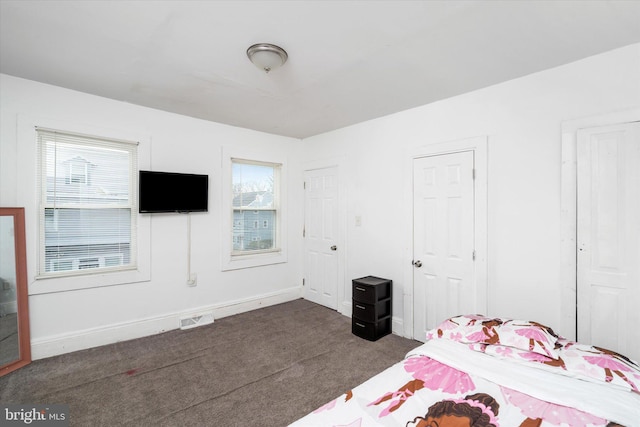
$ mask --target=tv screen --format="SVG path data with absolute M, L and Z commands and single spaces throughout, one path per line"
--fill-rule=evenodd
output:
M 141 170 L 139 174 L 139 213 L 177 212 L 208 212 L 208 175 L 189 174 L 166 172 L 145 171 Z

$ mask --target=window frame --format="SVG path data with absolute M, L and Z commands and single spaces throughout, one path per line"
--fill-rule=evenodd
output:
M 243 257 L 250 255 L 280 251 L 280 236 L 279 232 L 280 200 L 281 172 L 282 164 L 278 163 L 266 162 L 245 159 L 231 158 L 232 174 L 232 184 L 233 182 L 233 165 L 238 164 L 253 166 L 258 166 L 272 168 L 274 181 L 274 186 L 272 194 L 273 200 L 273 206 L 269 208 L 247 207 L 236 207 L 232 206 L 234 220 L 236 212 L 241 212 L 245 231 L 247 221 L 244 213 L 249 212 L 257 218 L 250 220 L 251 229 L 258 233 L 260 232 L 260 212 L 273 212 L 275 220 L 275 231 L 273 234 L 273 248 L 261 249 L 239 250 L 232 247 L 231 252 L 231 257 Z M 249 237 L 251 242 L 257 242 L 261 241 L 260 234 Z M 246 241 L 248 240 L 244 234 L 242 240 Z
M 151 165 L 151 136 L 134 128 L 106 127 L 90 123 L 81 123 L 77 121 L 30 115 L 18 115 L 16 130 L 17 148 L 17 170 L 18 181 L 25 184 L 17 195 L 17 204 L 26 207 L 25 220 L 27 229 L 38 231 L 39 218 L 38 169 L 38 139 L 36 128 L 62 129 L 70 133 L 90 135 L 104 135 L 110 138 L 128 141 L 138 141 L 138 169 L 149 169 Z M 38 277 L 37 262 L 28 263 L 29 295 L 36 295 L 146 282 L 151 281 L 151 221 L 149 216 L 137 215 L 137 268 L 123 271 L 103 272 L 99 274 L 86 274 L 61 277 Z M 27 255 L 29 259 L 37 260 L 39 255 L 38 234 L 34 233 L 27 233 Z
M 287 262 L 287 213 L 286 209 L 287 181 L 287 170 L 286 159 L 273 153 L 261 150 L 250 150 L 234 147 L 222 147 L 222 191 L 221 216 L 222 269 L 224 271 L 276 264 Z M 250 164 L 272 166 L 278 166 L 279 174 L 276 184 L 278 188 L 274 188 L 274 209 L 268 209 L 276 211 L 275 220 L 275 238 L 276 242 L 273 249 L 245 251 L 233 251 L 233 244 L 234 239 L 233 232 L 234 219 L 233 194 L 233 173 L 232 169 L 234 161 Z M 257 229 L 260 230 L 260 222 Z M 256 209 L 246 209 L 254 211 Z

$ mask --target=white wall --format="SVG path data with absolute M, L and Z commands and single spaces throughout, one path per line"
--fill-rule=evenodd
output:
M 211 180 L 210 213 L 193 215 L 192 271 L 198 274 L 198 287 L 186 287 L 186 218 L 178 215 L 157 215 L 151 221 L 151 281 L 64 292 L 34 294 L 30 296 L 32 345 L 36 358 L 176 328 L 178 316 L 202 308 L 213 308 L 217 316 L 299 297 L 303 272 L 301 232 L 303 217 L 302 165 L 317 165 L 339 159 L 346 197 L 345 276 L 341 312 L 350 305 L 350 279 L 371 274 L 394 279 L 394 331 L 401 332 L 405 314 L 402 293 L 410 294 L 411 237 L 405 224 L 412 207 L 406 186 L 410 153 L 424 145 L 484 135 L 488 137 L 488 259 L 489 293 L 488 314 L 533 319 L 555 326 L 561 319 L 560 250 L 560 207 L 561 125 L 564 121 L 640 107 L 640 43 L 550 70 L 301 141 L 184 117 L 11 77 L 0 74 L 0 206 L 25 205 L 27 212 L 27 225 L 29 282 L 34 287 L 35 221 L 35 162 L 19 144 L 36 144 L 19 138 L 20 122 L 55 121 L 140 135 L 151 144 L 151 169 L 208 173 Z M 222 272 L 220 257 L 221 152 L 224 145 L 277 153 L 288 159 L 288 263 Z M 362 226 L 355 226 L 355 216 L 361 216 Z M 560 329 L 560 333 L 571 336 L 573 331 Z
M 217 317 L 300 297 L 300 286 L 302 278 L 301 243 L 298 231 L 302 229 L 302 210 L 292 202 L 286 207 L 288 220 L 288 262 L 275 265 L 222 272 L 221 267 L 221 177 L 222 147 L 233 147 L 247 151 L 268 152 L 287 161 L 288 200 L 300 199 L 300 172 L 295 170 L 300 146 L 299 140 L 208 122 L 102 98 L 0 74 L 1 99 L 0 180 L 0 206 L 25 206 L 26 214 L 30 319 L 34 359 L 178 328 L 180 315 L 212 309 Z M 56 123 L 76 129 L 93 129 L 102 136 L 131 135 L 140 136 L 141 164 L 155 170 L 209 174 L 210 180 L 210 212 L 192 214 L 192 272 L 197 274 L 198 286 L 187 287 L 187 217 L 179 214 L 154 214 L 150 221 L 150 280 L 120 285 L 47 293 L 47 280 L 35 280 L 36 239 L 37 227 L 35 184 L 36 169 L 35 142 L 24 129 L 24 124 Z
M 405 317 L 402 293 L 411 294 L 411 238 L 405 223 L 413 207 L 405 187 L 410 173 L 410 153 L 419 146 L 485 135 L 488 140 L 488 315 L 532 319 L 551 325 L 570 338 L 575 332 L 570 328 L 561 328 L 560 240 L 561 142 L 561 123 L 568 120 L 618 111 L 640 106 L 640 43 L 560 67 L 431 104 L 303 140 L 305 161 L 342 156 L 342 180 L 347 194 L 347 257 L 344 308 L 351 296 L 349 279 L 371 274 L 394 280 L 394 316 L 399 323 Z M 355 216 L 362 216 L 362 226 L 355 226 Z

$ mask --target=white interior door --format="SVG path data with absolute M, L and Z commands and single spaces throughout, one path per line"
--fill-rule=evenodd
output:
M 640 272 L 640 122 L 579 130 L 577 140 L 577 299 L 578 313 L 577 317 L 578 341 L 607 348 L 640 361 Z
M 337 309 L 338 296 L 337 296 L 339 272 L 338 241 L 338 167 L 328 168 L 306 171 L 305 176 L 305 279 L 304 293 L 305 298 L 333 309 Z
M 413 335 L 416 340 L 424 341 L 426 332 L 448 317 L 477 312 L 476 283 L 474 272 L 474 151 L 467 151 L 458 153 L 438 155 L 414 159 L 414 249 L 413 304 L 414 320 Z

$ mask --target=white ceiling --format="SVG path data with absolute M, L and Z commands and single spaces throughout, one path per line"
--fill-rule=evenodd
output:
M 560 65 L 629 44 L 640 42 L 640 1 L 164 1 L 116 1 L 0 0 L 0 72 L 11 75 L 184 115 L 280 135 L 303 138 L 428 103 Z M 246 57 L 246 48 L 257 42 L 275 43 L 288 51 L 289 60 L 284 67 L 267 74 L 252 65 Z

